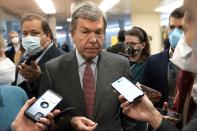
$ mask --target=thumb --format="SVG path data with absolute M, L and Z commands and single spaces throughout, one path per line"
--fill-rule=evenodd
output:
M 38 66 L 36 62 L 34 61 L 32 61 L 31 64 L 33 69 L 37 69 L 37 65 Z
M 83 117 L 86 124 L 92 126 L 96 124 L 95 122 L 85 117 Z
M 24 111 L 34 103 L 36 99 L 34 96 L 33 98 L 32 98 L 28 100 L 27 101 L 21 109 L 21 111 Z

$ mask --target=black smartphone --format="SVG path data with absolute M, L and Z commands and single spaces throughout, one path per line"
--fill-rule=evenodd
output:
M 166 110 L 158 108 L 157 109 L 161 114 L 165 116 L 169 116 L 171 120 L 178 121 L 182 120 L 181 119 L 181 114 L 177 112 L 170 110 Z
M 27 60 L 25 62 L 26 65 L 30 65 L 32 60 L 33 61 L 34 61 L 42 54 L 44 50 L 42 50 L 40 51 L 35 54 L 34 54 L 27 58 Z
M 124 77 L 122 77 L 116 81 L 112 83 L 112 85 L 115 89 L 116 90 L 122 95 L 124 96 L 127 101 L 132 102 L 133 102 L 139 98 L 144 95 L 143 91 L 135 85 L 129 81 L 129 80 Z
M 46 92 L 37 99 L 35 103 L 34 103 L 25 111 L 25 115 L 32 120 L 36 122 L 42 117 L 46 117 L 48 113 L 52 111 L 62 100 L 63 99 L 62 97 L 51 90 L 47 90 Z
M 66 114 L 71 113 L 73 113 L 71 112 L 75 110 L 75 107 L 68 107 L 66 108 L 60 112 L 60 113 L 55 116 L 54 117 L 54 121 L 57 122 L 60 118 L 65 116 Z

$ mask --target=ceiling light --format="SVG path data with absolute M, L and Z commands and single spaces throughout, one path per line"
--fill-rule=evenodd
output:
M 183 0 L 178 0 L 174 2 L 172 2 L 169 4 L 167 4 L 160 6 L 155 9 L 156 12 L 166 13 L 170 13 L 175 9 L 183 5 Z
M 103 0 L 103 1 L 99 6 L 100 9 L 104 12 L 106 12 L 119 2 L 121 0 Z
M 70 22 L 71 22 L 72 18 L 67 18 L 67 21 Z
M 56 30 L 60 30 L 64 28 L 61 26 L 56 26 Z
M 49 14 L 55 14 L 56 12 L 55 8 L 53 4 L 52 0 L 35 0 L 36 2 L 42 10 L 44 13 Z

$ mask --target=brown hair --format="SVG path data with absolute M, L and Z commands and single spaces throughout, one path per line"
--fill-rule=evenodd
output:
M 50 37 L 52 41 L 54 38 L 53 33 L 48 22 L 47 21 L 47 20 L 42 17 L 38 15 L 32 14 L 27 14 L 23 15 L 21 22 L 21 24 L 22 26 L 25 21 L 40 20 L 41 22 L 42 29 L 46 35 L 49 34 L 50 34 Z
M 144 59 L 148 57 L 150 54 L 150 45 L 147 34 L 142 28 L 138 27 L 133 27 L 133 28 L 125 32 L 125 36 L 129 35 L 138 37 L 138 38 L 140 41 L 140 43 L 143 43 L 144 41 L 145 45 L 145 46 L 142 50 L 141 58 L 142 57 L 144 57 Z

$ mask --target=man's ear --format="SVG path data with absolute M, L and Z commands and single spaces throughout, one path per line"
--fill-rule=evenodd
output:
M 45 33 L 46 37 L 50 37 L 50 35 L 47 31 L 47 33 Z
M 74 32 L 70 30 L 70 33 L 73 38 Z
M 74 34 L 74 32 L 70 30 L 70 32 L 73 42 L 75 42 L 74 38 L 73 40 Z

